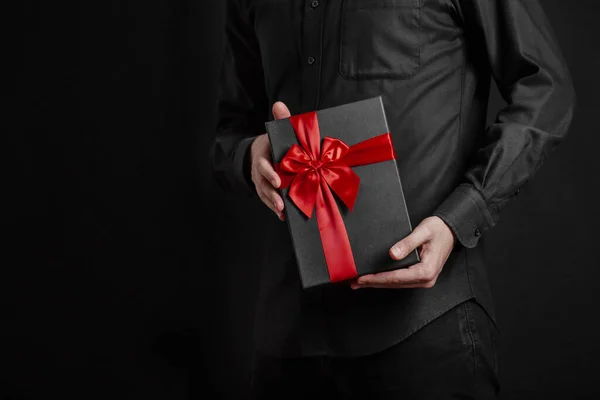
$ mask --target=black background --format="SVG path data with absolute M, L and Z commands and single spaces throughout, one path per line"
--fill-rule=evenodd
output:
M 278 222 L 264 207 L 216 190 L 207 172 L 207 152 L 214 133 L 216 89 L 222 44 L 223 1 L 140 1 L 33 2 L 25 0 L 2 12 L 3 40 L 2 61 L 12 72 L 3 74 L 4 128 L 6 163 L 2 181 L 4 246 L 0 278 L 0 394 L 2 399 L 172 399 L 203 398 L 243 399 L 247 391 L 251 358 L 253 305 L 257 289 L 257 250 L 263 225 Z M 504 212 L 498 225 L 486 236 L 486 249 L 501 328 L 500 357 L 504 399 L 595 398 L 600 394 L 596 378 L 600 353 L 597 295 L 600 291 L 598 252 L 599 133 L 597 128 L 600 56 L 597 40 L 600 36 L 600 2 L 593 0 L 542 0 L 573 74 L 579 103 L 570 135 L 518 197 Z M 494 93 L 490 115 L 502 104 Z

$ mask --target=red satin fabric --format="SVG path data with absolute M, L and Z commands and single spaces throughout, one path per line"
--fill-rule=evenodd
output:
M 316 111 L 290 117 L 290 121 L 301 146 L 294 144 L 275 168 L 282 181 L 281 189 L 290 187 L 289 197 L 307 217 L 311 218 L 315 209 L 325 257 L 331 281 L 336 282 L 357 277 L 357 272 L 347 232 L 341 215 L 331 191 L 332 190 L 349 209 L 353 210 L 361 180 L 350 167 L 376 163 L 396 159 L 389 132 L 348 147 L 342 140 L 329 137 L 324 137 L 322 146 Z

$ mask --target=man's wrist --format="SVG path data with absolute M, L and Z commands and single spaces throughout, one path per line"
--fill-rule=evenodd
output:
M 443 219 L 436 215 L 431 216 L 436 219 L 445 229 L 452 238 L 452 240 L 453 248 L 456 244 L 457 240 L 455 232 L 453 230 Z

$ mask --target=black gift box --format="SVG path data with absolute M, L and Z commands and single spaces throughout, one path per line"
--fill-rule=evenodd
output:
M 360 184 L 353 210 L 349 209 L 334 192 L 333 196 L 347 233 L 358 276 L 407 267 L 418 262 L 419 258 L 416 250 L 400 261 L 392 260 L 389 255 L 390 247 L 408 235 L 412 230 L 404 198 L 396 161 L 392 159 L 387 161 L 352 167 L 352 171 L 360 178 Z M 321 143 L 326 136 L 339 139 L 349 146 L 389 132 L 381 96 L 374 98 L 316 111 Z M 315 212 L 309 219 L 289 197 L 289 187 L 280 191 L 285 204 L 285 216 L 292 239 L 302 284 L 306 288 L 331 283 L 331 281 Z M 294 144 L 300 145 L 289 117 L 265 123 L 270 140 L 273 162 L 278 165 Z

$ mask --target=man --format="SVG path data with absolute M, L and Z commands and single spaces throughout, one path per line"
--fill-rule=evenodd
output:
M 495 347 L 496 325 L 482 254 L 482 235 L 497 223 L 501 209 L 529 180 L 566 133 L 572 117 L 575 99 L 571 79 L 538 0 L 229 0 L 227 10 L 225 59 L 221 78 L 217 134 L 211 153 L 212 167 L 222 187 L 259 198 L 283 221 L 283 202 L 277 190 L 281 181 L 273 169 L 264 122 L 272 117 L 279 118 L 381 95 L 395 147 L 409 214 L 416 228 L 389 250 L 391 258 L 400 259 L 417 247 L 422 262 L 406 269 L 365 276 L 352 283 L 302 290 L 287 228 L 282 222 L 267 231 L 256 320 L 256 353 L 253 378 L 254 395 L 259 398 L 305 398 L 319 393 L 337 398 L 492 398 L 499 390 Z M 485 124 L 491 77 L 507 104 L 490 126 Z

